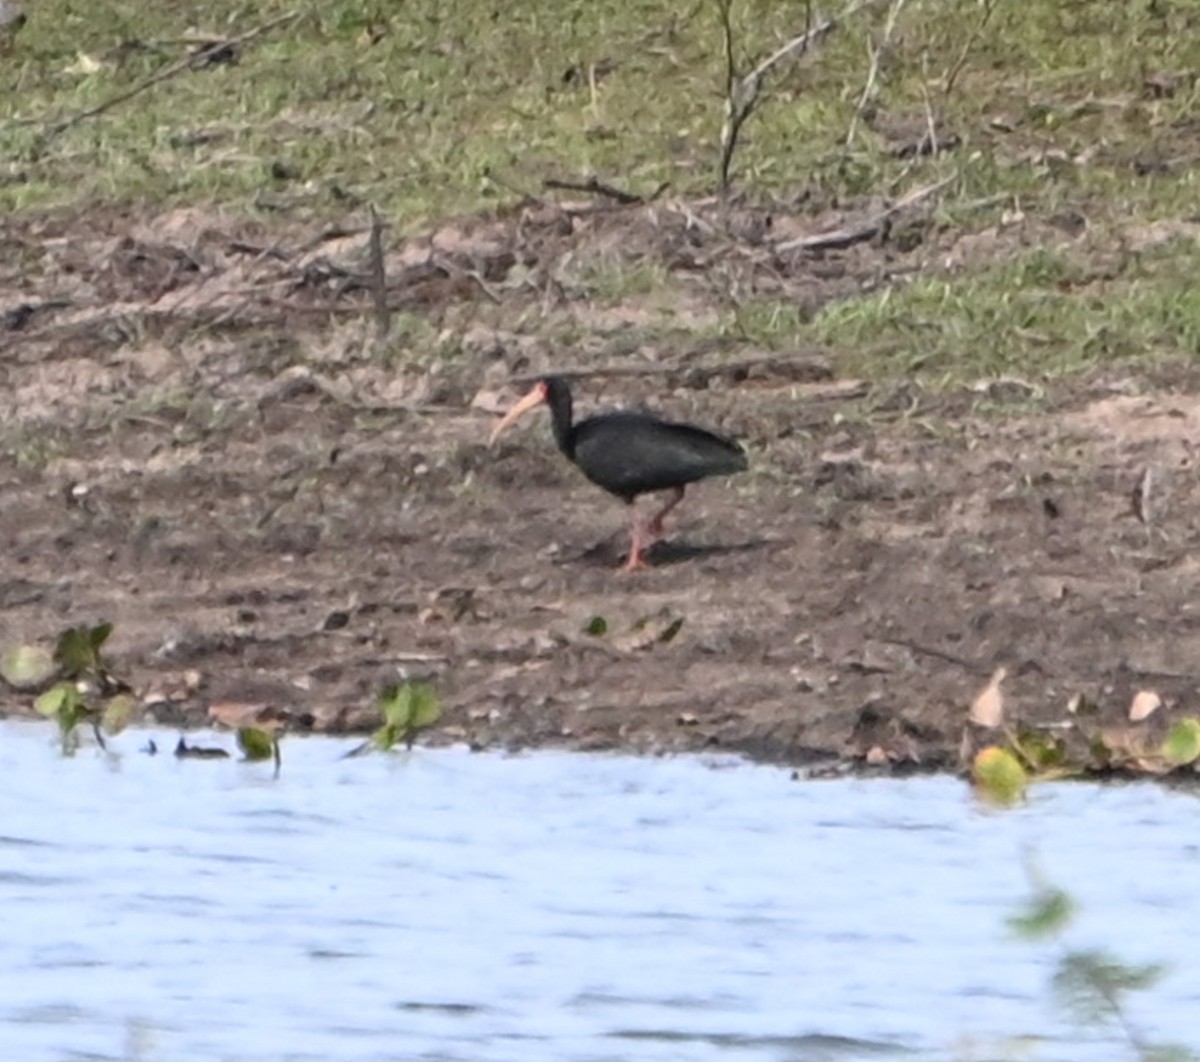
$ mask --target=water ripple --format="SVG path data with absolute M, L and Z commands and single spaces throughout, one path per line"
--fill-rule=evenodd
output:
M 0 1000 L 0 1043 L 20 1062 L 136 1058 L 362 1062 L 382 1058 L 515 1062 L 672 1062 L 676 1059 L 847 1060 L 908 1052 L 924 1058 L 993 1057 L 1035 1033 L 1057 1057 L 1108 1062 L 1121 1046 L 1107 1032 L 1083 1038 L 1046 1003 L 1058 951 L 1012 940 L 1003 921 L 1028 890 L 1021 853 L 1036 844 L 1045 872 L 1077 896 L 1081 940 L 1131 951 L 1130 961 L 1163 961 L 1181 971 L 1139 1002 L 1138 1020 L 1171 1039 L 1200 1042 L 1199 993 L 1185 927 L 1200 913 L 1200 895 L 1191 876 L 1200 848 L 1188 845 L 1193 800 L 1153 787 L 1048 786 L 1011 815 L 980 815 L 957 779 L 794 782 L 786 771 L 715 761 L 534 754 L 511 757 L 452 750 L 341 760 L 352 741 L 312 740 L 289 743 L 281 778 L 238 761 L 188 764 L 121 751 L 60 758 L 42 728 L 1 725 L 0 769 L 5 779 L 5 834 L 0 839 L 0 957 L 6 977 Z

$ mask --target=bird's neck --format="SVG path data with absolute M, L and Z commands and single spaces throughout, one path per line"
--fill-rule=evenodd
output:
M 557 445 L 561 452 L 571 460 L 574 456 L 573 412 L 570 396 L 558 396 L 551 409 L 553 434 Z

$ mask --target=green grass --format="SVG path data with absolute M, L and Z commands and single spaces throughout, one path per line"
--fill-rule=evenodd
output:
M 956 386 L 983 377 L 1014 375 L 1042 382 L 1115 364 L 1132 365 L 1200 358 L 1200 291 L 1192 280 L 1200 266 L 1200 243 L 1184 236 L 1143 253 L 1128 253 L 1097 274 L 1087 260 L 1048 250 L 1031 250 L 1012 261 L 953 277 L 931 275 L 863 297 L 829 304 L 808 322 L 792 304 L 765 301 L 742 308 L 737 323 L 748 339 L 773 346 L 803 340 L 839 353 L 839 369 L 847 374 L 874 377 L 915 376 L 934 386 Z
M 69 129 L 34 154 L 45 125 L 101 103 L 186 54 L 179 41 L 191 30 L 233 35 L 293 9 L 279 0 L 155 6 L 40 0 L 12 55 L 0 69 L 0 151 L 15 162 L 0 185 L 0 210 L 92 198 L 126 201 L 211 199 L 249 209 L 264 201 L 329 213 L 345 211 L 346 195 L 368 197 L 399 219 L 417 220 L 512 199 L 508 186 L 536 189 L 543 176 L 594 172 L 640 190 L 668 181 L 684 193 L 711 190 L 722 117 L 723 59 L 715 3 L 666 0 L 535 0 L 505 7 L 476 0 L 328 4 L 249 43 L 238 61 L 186 72 Z M 1186 165 L 1170 180 L 1132 180 L 1130 162 L 1191 115 L 1200 92 L 1187 73 L 1200 67 L 1200 10 L 1189 0 L 1134 4 L 1118 0 L 1047 0 L 1021 5 L 1003 0 L 980 35 L 980 6 L 960 0 L 913 1 L 903 9 L 882 63 L 873 105 L 886 113 L 920 119 L 928 102 L 964 139 L 962 196 L 1023 192 L 1067 199 L 1114 195 L 1147 208 L 1197 189 Z M 808 185 L 839 193 L 876 191 L 909 165 L 887 157 L 865 123 L 847 149 L 842 145 L 868 69 L 867 36 L 882 33 L 883 8 L 851 21 L 810 57 L 781 69 L 752 121 L 735 166 L 741 181 L 758 192 L 795 192 Z M 804 6 L 785 0 L 734 2 L 742 68 L 803 28 Z M 1161 74 L 1184 75 L 1166 99 L 1146 99 L 1145 78 Z M 950 94 L 943 84 L 974 37 Z M 1091 150 L 1087 166 L 1069 162 Z
M 187 53 L 179 40 L 192 30 L 235 36 L 294 8 L 278 0 L 130 6 L 110 0 L 38 0 L 11 53 L 0 64 L 0 213 L 136 203 L 148 208 L 200 201 L 273 218 L 343 217 L 369 199 L 404 232 L 430 219 L 503 206 L 549 177 L 599 177 L 639 192 L 669 181 L 674 195 L 712 193 L 723 114 L 723 51 L 715 0 L 536 0 L 507 6 L 475 0 L 327 3 L 247 44 L 237 62 L 186 71 L 46 140 L 47 127 L 127 90 Z M 985 26 L 981 4 L 964 0 L 907 0 L 883 49 L 869 112 L 847 138 L 888 10 L 887 2 L 845 24 L 813 53 L 772 76 L 734 162 L 735 181 L 754 198 L 828 204 L 863 195 L 895 194 L 953 173 L 938 216 L 947 225 L 980 230 L 1015 208 L 1036 219 L 1071 210 L 1086 217 L 1092 247 L 1119 247 L 1129 224 L 1188 215 L 1199 201 L 1200 7 L 1192 0 L 997 0 Z M 752 339 L 778 343 L 817 342 L 845 352 L 848 365 L 870 374 L 917 374 L 932 382 L 1007 372 L 1059 375 L 1103 363 L 1196 353 L 1198 300 L 1187 288 L 1197 253 L 1180 242 L 1150 254 L 1123 256 L 1113 276 L 1073 276 L 1080 267 L 1051 250 L 1030 249 L 1020 259 L 976 266 L 825 307 L 812 319 L 785 303 L 749 301 L 737 311 L 736 327 Z M 736 54 L 743 70 L 804 27 L 805 5 L 791 0 L 734 0 Z M 645 299 L 673 280 L 657 262 L 607 263 L 581 279 L 599 302 Z M 900 119 L 919 134 L 928 109 L 962 140 L 959 149 L 933 159 L 898 158 L 878 129 Z

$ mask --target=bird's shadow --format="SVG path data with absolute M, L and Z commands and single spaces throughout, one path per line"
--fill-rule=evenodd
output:
M 702 544 L 679 540 L 661 540 L 653 544 L 642 556 L 650 567 L 665 567 L 716 556 L 756 551 L 778 547 L 783 541 L 779 539 L 757 538 L 734 543 Z M 628 554 L 628 538 L 622 535 L 614 535 L 582 551 L 565 554 L 556 561 L 561 565 L 581 564 L 593 567 L 614 568 L 624 562 Z

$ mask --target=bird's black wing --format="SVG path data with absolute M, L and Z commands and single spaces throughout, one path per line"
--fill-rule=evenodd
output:
M 682 486 L 710 476 L 736 473 L 747 469 L 746 455 L 737 444 L 693 425 L 669 422 L 648 414 L 633 412 L 616 412 L 590 418 L 576 425 L 574 431 L 574 460 L 588 478 L 603 488 L 621 497 L 630 498 L 642 493 Z

